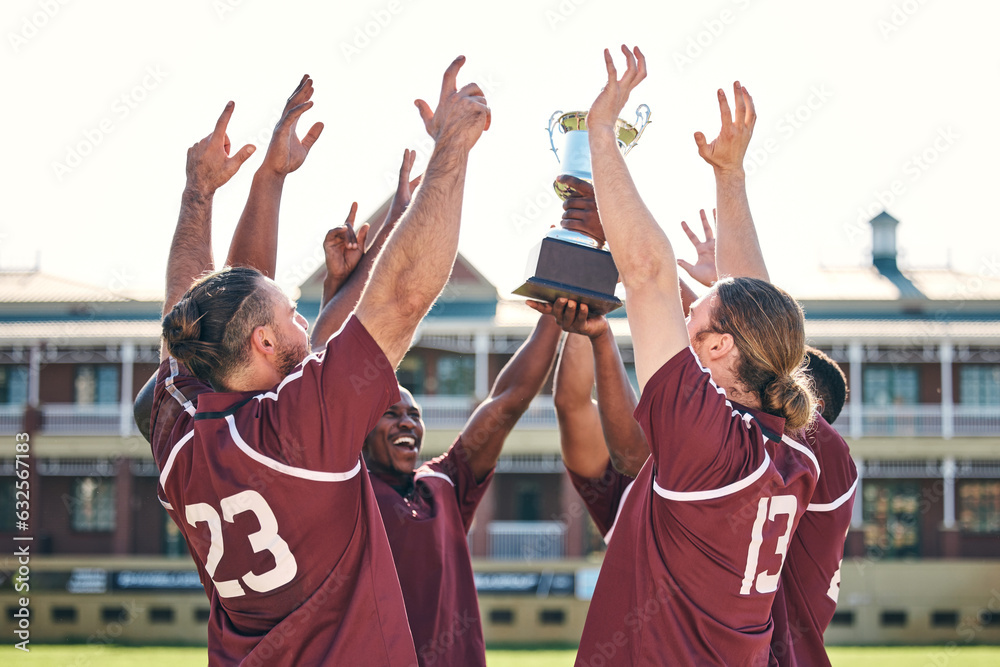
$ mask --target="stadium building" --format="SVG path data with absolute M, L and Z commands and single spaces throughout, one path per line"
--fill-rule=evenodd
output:
M 831 643 L 1000 643 L 1000 265 L 984 263 L 975 274 L 901 268 L 896 261 L 896 220 L 884 212 L 872 220 L 873 250 L 867 266 L 821 270 L 822 280 L 791 290 L 805 308 L 807 339 L 839 363 L 849 379 L 850 398 L 835 426 L 849 442 L 860 474 L 853 524 L 847 541 L 838 611 L 826 639 Z M 131 418 L 132 398 L 158 365 L 160 295 L 141 295 L 83 285 L 36 271 L 7 271 L 0 280 L 0 539 L 29 549 L 33 641 L 205 643 L 208 603 L 180 535 L 156 500 L 157 469 Z M 490 643 L 574 643 L 579 637 L 604 547 L 562 467 L 550 382 L 509 437 L 493 483 L 480 506 L 470 538 L 486 638 Z M 397 374 L 422 405 L 426 427 L 424 458 L 446 451 L 502 367 L 534 327 L 536 312 L 501 295 L 470 263 L 460 256 L 448 287 L 421 327 Z M 19 608 L 18 562 L 11 548 L 0 566 L 0 629 L 13 633 Z M 301 285 L 300 310 L 311 319 L 318 311 L 322 279 L 320 269 Z M 611 321 L 633 380 L 631 339 L 623 312 Z M 30 515 L 23 525 L 16 512 L 18 481 L 30 483 Z M 29 457 L 15 457 L 17 433 L 29 433 Z

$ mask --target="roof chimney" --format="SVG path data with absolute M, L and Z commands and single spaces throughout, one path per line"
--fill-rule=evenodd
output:
M 869 221 L 873 230 L 872 261 L 873 265 L 881 275 L 890 280 L 899 291 L 899 297 L 905 299 L 923 299 L 927 297 L 899 270 L 897 263 L 896 228 L 899 221 L 884 211 Z
M 869 221 L 873 231 L 872 254 L 873 265 L 882 273 L 891 272 L 898 270 L 897 261 L 896 230 L 899 221 L 884 211 Z

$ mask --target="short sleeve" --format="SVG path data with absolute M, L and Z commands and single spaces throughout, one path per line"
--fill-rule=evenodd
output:
M 160 364 L 154 386 L 153 403 L 150 415 L 150 438 L 154 459 L 162 466 L 169 454 L 169 448 L 177 439 L 171 435 L 178 426 L 182 429 L 189 428 L 188 422 L 195 415 L 199 395 L 212 391 L 211 385 L 193 376 L 186 366 L 172 357 L 169 357 Z
M 273 390 L 256 396 L 258 419 L 253 420 L 260 431 L 253 440 L 261 447 L 275 448 L 263 453 L 294 466 L 325 472 L 346 473 L 357 467 L 364 439 L 388 407 L 400 400 L 393 366 L 359 320 L 353 314 L 338 333 L 331 337 L 323 351 L 309 356 Z
M 416 480 L 430 476 L 444 476 L 453 485 L 465 532 L 469 531 L 477 508 L 483 497 L 493 477 L 493 469 L 481 482 L 477 482 L 469 462 L 469 453 L 459 436 L 446 453 L 428 462 L 416 471 Z
M 567 472 L 574 487 L 584 502 L 590 515 L 602 536 L 606 536 L 614 524 L 625 490 L 634 479 L 615 470 L 610 461 L 600 478 L 590 478 L 581 476 L 567 468 Z
M 716 490 L 748 477 L 765 462 L 764 436 L 750 415 L 738 412 L 727 399 L 725 392 L 714 383 L 709 373 L 702 368 L 693 350 L 686 348 L 666 362 L 650 379 L 633 414 L 646 435 L 656 467 L 656 482 L 663 490 L 682 493 Z

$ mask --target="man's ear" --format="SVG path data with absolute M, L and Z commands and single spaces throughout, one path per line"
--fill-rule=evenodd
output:
M 711 359 L 715 360 L 720 359 L 725 357 L 735 350 L 735 342 L 733 336 L 727 332 L 720 334 L 712 334 L 711 342 L 708 348 L 708 352 Z
M 263 355 L 272 355 L 276 354 L 276 343 L 277 339 L 273 330 L 267 325 L 262 325 L 255 328 L 251 335 L 251 349 Z
M 824 399 L 817 396 L 815 402 L 815 410 L 821 414 L 825 411 L 825 403 Z

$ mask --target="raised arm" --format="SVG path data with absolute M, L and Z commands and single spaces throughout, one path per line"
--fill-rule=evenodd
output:
M 634 343 L 637 375 L 641 386 L 668 360 L 689 344 L 678 288 L 676 261 L 670 242 L 642 201 L 616 143 L 615 123 L 632 90 L 646 75 L 645 59 L 637 47 L 634 54 L 622 46 L 629 66 L 619 82 L 610 52 L 604 51 L 608 79 L 607 84 L 593 104 L 587 118 L 597 204 L 607 239 L 624 284 L 628 301 L 628 316 Z
M 230 144 L 226 129 L 235 105 L 231 100 L 224 109 L 212 133 L 188 149 L 186 163 L 186 182 L 179 215 L 167 261 L 165 298 L 162 314 L 168 313 L 183 296 L 197 277 L 214 268 L 211 245 L 211 217 L 214 192 L 232 177 L 255 150 L 254 145 L 246 145 L 230 158 Z M 133 404 L 133 415 L 140 432 L 148 441 L 150 437 L 150 417 L 153 399 L 154 374 L 139 392 Z M 161 345 L 160 362 L 167 358 L 166 345 Z
M 300 167 L 323 130 L 323 123 L 316 123 L 300 141 L 295 132 L 299 118 L 314 104 L 310 100 L 314 90 L 312 79 L 306 74 L 287 101 L 281 118 L 275 127 L 264 160 L 254 176 L 246 204 L 233 236 L 226 263 L 231 266 L 251 266 L 271 278 L 275 276 L 280 200 L 286 176 Z
M 718 93 L 721 118 L 721 127 L 718 138 L 707 144 L 704 134 L 698 131 L 694 135 L 699 154 L 714 168 L 717 192 L 717 217 L 718 239 L 716 251 L 716 260 L 719 276 L 750 277 L 770 281 L 749 207 L 743 162 L 756 120 L 756 115 L 753 101 L 746 89 L 737 80 L 734 84 L 735 118 L 732 114 L 724 91 L 719 88 Z
M 180 213 L 168 256 L 164 305 L 162 314 L 166 315 L 183 296 L 197 277 L 214 267 L 211 250 L 211 212 L 215 191 L 230 179 L 255 150 L 254 146 L 246 145 L 230 158 L 230 144 L 226 129 L 234 109 L 234 102 L 229 102 L 218 120 L 214 131 L 188 150 L 186 170 L 187 178 L 182 200 Z M 165 349 L 161 349 L 161 361 L 166 358 Z
M 553 305 L 553 315 L 556 321 L 565 331 L 586 336 L 592 345 L 597 387 L 597 403 L 603 435 L 613 466 L 618 472 L 635 477 L 649 456 L 649 448 L 641 429 L 633 416 L 638 401 L 628 377 L 615 339 L 607 320 L 604 316 L 589 316 L 587 305 L 560 298 Z
M 503 368 L 496 379 L 488 397 L 477 407 L 462 430 L 462 442 L 469 457 L 468 461 L 477 481 L 482 481 L 496 465 L 505 439 L 538 393 L 552 369 L 562 331 L 551 317 L 541 316 L 530 336 Z
M 466 58 L 459 56 L 445 72 L 438 108 L 434 112 L 423 99 L 416 102 L 426 128 L 435 143 L 423 181 L 414 196 L 413 202 L 390 235 L 372 270 L 371 278 L 362 295 L 355 314 L 395 367 L 408 349 L 417 326 L 447 282 L 457 253 L 462 203 L 469 152 L 490 122 L 490 112 L 480 87 L 472 82 L 457 91 L 456 77 Z
M 330 336 L 337 332 L 356 307 L 365 285 L 368 281 L 374 264 L 388 237 L 409 205 L 413 191 L 422 179 L 419 175 L 411 181 L 409 177 L 416 155 L 415 151 L 404 150 L 396 191 L 386 216 L 378 229 L 372 230 L 363 225 L 355 234 L 353 227 L 358 204 L 353 205 L 345 225 L 330 231 L 324 243 L 327 273 L 324 283 L 321 310 L 313 328 L 311 339 L 313 348 L 318 349 L 325 345 Z M 367 239 L 371 239 L 371 243 L 366 248 Z
M 606 469 L 609 461 L 609 454 L 601 428 L 600 415 L 596 403 L 591 397 L 595 379 L 593 354 L 591 345 L 587 337 L 579 334 L 568 334 L 565 339 L 557 364 L 553 392 L 554 404 L 559 427 L 560 444 L 564 466 L 575 474 L 588 479 L 599 479 Z

